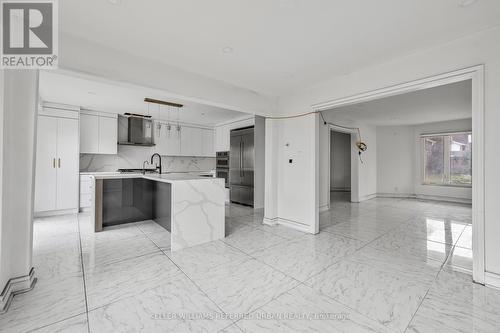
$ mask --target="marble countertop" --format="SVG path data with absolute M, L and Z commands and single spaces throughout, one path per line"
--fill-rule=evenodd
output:
M 194 174 L 186 173 L 155 174 L 130 173 L 107 172 L 103 172 L 99 173 L 84 173 L 87 174 L 91 174 L 97 179 L 117 179 L 138 178 L 169 183 L 177 182 L 181 181 L 202 180 L 218 180 L 222 178 L 207 177 L 201 176 L 200 177 L 199 173 Z

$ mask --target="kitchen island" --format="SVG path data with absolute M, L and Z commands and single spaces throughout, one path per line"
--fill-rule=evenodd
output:
M 184 174 L 158 174 L 94 173 L 93 212 L 96 232 L 104 232 L 103 227 L 146 220 L 153 220 L 171 233 L 171 251 L 174 251 L 219 239 L 224 238 L 225 234 L 225 188 L 223 179 Z

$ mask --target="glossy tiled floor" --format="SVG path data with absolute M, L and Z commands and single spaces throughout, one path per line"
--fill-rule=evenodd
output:
M 169 253 L 169 233 L 151 221 L 110 228 L 101 233 L 93 234 L 89 215 L 56 217 L 37 220 L 34 226 L 34 261 L 38 282 L 33 291 L 15 297 L 8 313 L 0 316 L 0 331 L 9 332 L 229 332 L 500 332 L 500 292 L 471 283 L 471 208 L 466 206 L 398 199 L 375 199 L 359 204 L 350 204 L 341 193 L 332 196 L 332 209 L 320 215 L 321 234 L 312 236 L 280 226 L 263 226 L 262 215 L 246 207 L 227 206 L 226 239 L 176 252 Z

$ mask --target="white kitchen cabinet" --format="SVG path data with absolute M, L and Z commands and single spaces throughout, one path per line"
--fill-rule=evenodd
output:
M 215 127 L 215 151 L 217 152 L 230 151 L 230 131 L 234 129 L 244 128 L 247 127 L 254 126 L 255 122 L 255 117 L 250 117 L 252 118 L 248 118 L 226 124 L 218 125 L 220 126 Z
M 99 150 L 99 118 L 97 115 L 93 115 L 81 113 L 80 118 L 80 153 L 97 153 Z
M 99 146 L 98 150 L 100 154 L 117 154 L 117 132 L 118 128 L 117 121 L 117 117 L 99 116 Z
M 203 129 L 202 132 L 202 155 L 200 156 L 211 157 L 215 157 L 215 147 L 214 143 L 215 135 L 214 130 L 210 129 Z
M 118 131 L 117 115 L 92 112 L 82 112 L 80 116 L 80 153 L 95 154 L 117 154 L 117 129 Z
M 35 184 L 35 213 L 43 213 L 53 211 L 61 211 L 76 210 L 78 207 L 78 188 L 79 154 L 78 115 L 74 111 L 75 118 L 64 118 L 41 115 L 38 118 L 36 163 Z
M 202 138 L 202 129 L 194 127 L 186 126 L 181 126 L 181 136 L 180 134 L 181 142 L 181 156 L 202 156 L 203 147 Z
M 92 198 L 94 182 L 93 176 L 89 175 L 80 175 L 80 210 L 84 210 L 88 209 L 92 207 Z
M 176 125 L 156 121 L 154 125 L 155 130 L 154 133 L 155 151 L 161 155 L 172 156 L 180 156 L 180 131 L 178 131 Z

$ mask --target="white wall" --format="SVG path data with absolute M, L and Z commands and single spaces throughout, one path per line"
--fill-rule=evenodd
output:
M 377 192 L 382 195 L 386 194 L 406 196 L 410 196 L 415 194 L 415 174 L 416 170 L 415 165 L 415 143 L 414 130 L 412 126 L 383 126 L 377 128 Z
M 255 157 L 254 162 L 254 209 L 260 209 L 264 207 L 265 181 L 265 118 L 260 116 L 255 116 L 254 141 L 254 153 Z
M 5 80 L 4 85 L 3 108 L 2 147 L 3 152 L 2 161 L 2 203 L 0 253 L 0 289 L 3 289 L 9 279 L 28 275 L 32 265 L 32 230 L 34 175 L 35 136 L 38 86 L 38 71 L 22 71 L 4 71 Z
M 350 134 L 333 131 L 331 131 L 330 136 L 330 190 L 349 190 L 351 186 L 351 138 Z
M 318 127 L 319 123 L 318 115 L 314 114 L 303 117 L 277 120 L 266 118 L 266 168 L 265 219 L 266 223 L 276 222 L 312 233 L 318 233 L 318 197 L 319 191 L 315 185 L 318 180 L 319 165 L 318 160 Z
M 500 155 L 493 148 L 497 146 L 498 136 L 498 125 L 500 121 L 500 93 L 500 42 L 500 26 L 459 39 L 374 66 L 362 69 L 346 75 L 334 77 L 330 79 L 280 99 L 279 114 L 296 114 L 311 110 L 312 105 L 355 95 L 456 70 L 485 63 L 485 127 L 484 136 L 486 149 L 485 154 L 485 176 L 486 180 L 485 195 L 485 247 L 486 271 L 500 274 L 500 225 L 497 221 L 500 214 L 500 206 L 497 201 L 500 196 L 500 175 L 497 171 L 500 160 Z M 305 172 L 314 172 L 312 168 Z

